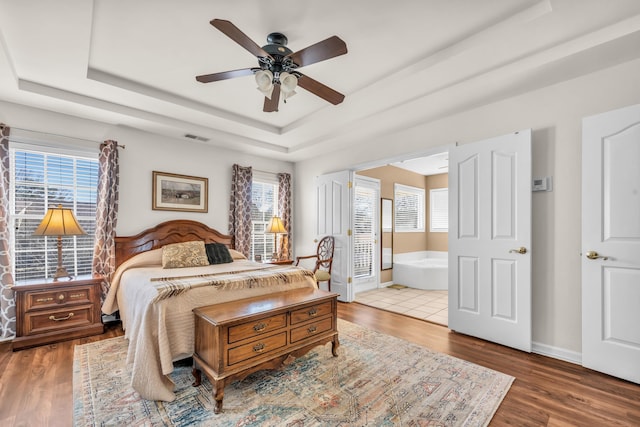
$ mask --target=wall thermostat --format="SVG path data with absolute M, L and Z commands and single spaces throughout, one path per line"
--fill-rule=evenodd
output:
M 537 191 L 552 191 L 552 177 L 543 177 L 539 178 L 533 178 L 533 180 L 532 191 L 536 192 Z

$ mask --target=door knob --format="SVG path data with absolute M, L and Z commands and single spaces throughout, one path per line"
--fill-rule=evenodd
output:
M 513 252 L 520 254 L 525 254 L 527 253 L 527 249 L 524 247 L 518 247 L 520 248 L 510 250 L 509 253 L 515 253 Z
M 608 260 L 608 257 L 599 255 L 596 251 L 589 251 L 585 254 L 588 259 L 594 260 L 600 258 L 601 258 L 604 260 Z

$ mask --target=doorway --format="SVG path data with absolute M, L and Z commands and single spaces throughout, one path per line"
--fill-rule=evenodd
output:
M 447 259 L 448 229 L 448 151 L 443 151 L 411 159 L 393 162 L 383 166 L 359 170 L 355 175 L 379 179 L 381 200 L 389 203 L 392 214 L 384 230 L 382 223 L 377 227 L 380 232 L 381 265 L 379 282 L 374 288 L 356 289 L 355 301 L 372 306 L 418 318 L 447 326 L 448 320 L 448 298 L 446 265 Z M 413 272 L 404 269 L 427 267 Z M 384 253 L 389 253 L 385 262 Z

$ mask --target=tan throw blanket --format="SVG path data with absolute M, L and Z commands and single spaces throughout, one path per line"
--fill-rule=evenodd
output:
M 282 266 L 272 265 L 249 270 L 233 271 L 221 273 L 214 273 L 198 275 L 171 277 L 159 277 L 150 279 L 158 293 L 153 302 L 158 301 L 182 294 L 191 289 L 206 286 L 213 286 L 221 290 L 232 290 L 248 288 L 266 287 L 284 283 L 288 284 L 302 280 L 306 277 L 313 277 L 313 272 L 302 268 L 293 266 Z

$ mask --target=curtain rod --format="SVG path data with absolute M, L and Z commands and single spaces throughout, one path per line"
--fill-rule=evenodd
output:
M 23 131 L 37 133 L 37 134 L 53 136 L 77 140 L 86 142 L 97 143 L 101 145 L 105 142 L 103 141 L 95 141 L 82 138 L 76 137 L 45 132 L 28 129 L 21 128 L 17 127 L 9 126 L 3 123 L 0 123 L 0 128 L 9 127 L 9 128 Z M 124 149 L 127 147 L 124 145 L 117 144 L 117 147 Z

